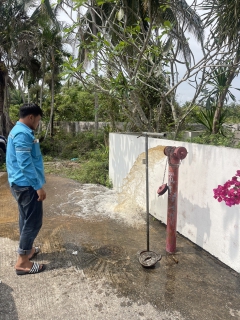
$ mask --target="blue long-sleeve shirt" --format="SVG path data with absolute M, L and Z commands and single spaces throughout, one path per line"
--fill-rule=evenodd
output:
M 36 190 L 41 189 L 45 181 L 43 161 L 38 140 L 35 139 L 33 130 L 23 123 L 18 121 L 14 127 L 11 131 L 8 137 L 7 149 L 6 158 L 6 164 L 8 175 L 8 179 L 10 186 L 14 183 L 19 186 L 32 186 Z

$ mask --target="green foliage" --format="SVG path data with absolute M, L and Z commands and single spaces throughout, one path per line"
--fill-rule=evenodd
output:
M 199 109 L 198 113 L 196 113 L 196 121 L 204 126 L 209 133 L 212 133 L 213 129 L 213 122 L 216 109 L 216 106 L 213 105 L 208 108 L 199 108 Z M 223 109 L 219 118 L 218 129 L 219 127 L 219 133 L 222 134 L 223 134 L 223 125 L 226 121 L 228 117 L 228 110 L 226 107 L 224 110 Z
M 229 1 L 223 0 L 209 0 L 203 2 L 203 9 L 207 10 L 205 17 L 207 24 L 207 26 L 211 26 L 211 33 L 216 37 L 216 41 L 221 45 L 223 43 L 227 43 L 231 47 L 237 46 L 235 45 L 239 43 L 239 23 L 240 9 L 239 2 L 236 0 Z
M 78 84 L 74 84 L 72 85 L 66 85 L 62 87 L 60 92 L 55 96 L 55 120 L 68 121 L 94 121 L 94 95 L 86 91 Z M 44 102 L 43 105 L 46 115 L 50 115 L 50 104 L 51 98 L 49 95 Z
M 16 123 L 17 120 L 18 122 L 19 116 L 19 111 L 20 105 L 10 105 L 9 112 L 9 116 L 12 122 L 15 123 Z
M 205 85 L 210 86 L 210 89 L 205 88 L 202 92 L 202 94 L 203 98 L 199 102 L 204 101 L 207 109 L 211 108 L 211 105 L 214 104 L 218 103 L 220 96 L 222 95 L 226 88 L 231 68 L 229 67 L 219 67 L 216 69 L 212 70 L 208 72 L 206 70 L 206 75 L 210 78 Z M 234 102 L 236 100 L 234 95 L 232 94 L 230 90 L 233 87 L 231 86 L 230 85 L 226 93 L 225 99 L 226 103 L 230 97 Z M 227 62 L 221 62 L 227 64 L 229 63 Z
M 100 93 L 98 96 L 99 102 L 99 108 L 98 112 L 99 118 L 100 121 L 109 122 L 111 123 L 112 128 L 115 128 L 115 122 L 124 122 L 127 120 L 122 111 L 122 106 L 120 102 L 116 99 L 115 98 L 104 93 Z
M 182 52 L 189 64 L 191 57 L 188 41 L 182 33 L 182 27 L 197 36 L 197 40 L 202 39 L 203 32 L 202 23 L 196 12 L 184 1 L 177 1 L 175 5 L 168 1 L 164 4 L 160 1 L 147 2 L 139 1 L 116 2 L 112 1 L 97 1 L 86 5 L 86 11 L 81 17 L 76 25 L 79 31 L 79 59 L 70 58 L 64 64 L 65 74 L 81 81 L 87 86 L 94 84 L 94 89 L 103 94 L 108 95 L 122 107 L 122 112 L 133 130 L 139 131 L 144 130 L 157 131 L 166 129 L 166 123 L 176 121 L 175 98 L 175 91 L 169 92 L 170 83 L 169 70 L 170 65 L 169 61 L 174 61 L 178 53 Z M 175 46 L 176 52 L 172 53 Z M 174 109 L 174 115 L 172 115 L 172 109 Z M 168 94 L 167 100 L 164 98 Z
M 95 136 L 93 132 L 87 132 L 81 133 L 76 136 L 65 134 L 61 132 L 53 138 L 48 138 L 41 143 L 41 148 L 45 161 L 56 161 L 60 161 L 61 169 L 57 169 L 54 163 L 51 167 L 51 162 L 46 164 L 46 173 L 54 173 L 66 177 L 74 179 L 82 183 L 89 183 L 100 184 L 111 187 L 111 183 L 108 176 L 108 166 L 109 156 L 108 147 L 104 144 L 106 140 L 104 132 L 99 132 L 98 136 Z
M 82 87 L 79 83 L 70 84 L 66 83 L 61 89 L 59 93 L 55 95 L 55 120 L 60 121 L 95 121 L 95 107 L 94 96 L 92 92 L 92 86 L 87 90 Z M 103 93 L 99 93 L 98 96 L 98 121 L 111 122 L 111 127 L 115 128 L 115 122 L 121 122 L 125 120 L 123 115 L 119 101 L 115 99 L 107 94 Z M 43 107 L 45 116 L 49 119 L 50 113 L 51 97 L 47 95 L 43 103 Z
M 87 152 L 84 157 L 85 161 L 81 160 L 80 159 L 81 167 L 81 171 L 80 169 L 77 176 L 77 180 L 82 182 L 83 183 L 90 183 L 101 184 L 106 186 L 111 187 L 111 183 L 110 183 L 108 175 L 109 161 L 109 155 L 105 148 L 100 148 Z
M 43 155 L 46 155 L 63 159 L 69 159 L 84 156 L 88 151 L 96 149 L 101 146 L 104 142 L 104 136 L 103 132 L 99 132 L 97 136 L 91 131 L 82 132 L 77 134 L 78 135 L 73 135 L 69 133 L 59 132 L 53 137 L 55 138 L 48 137 L 43 141 L 41 143 L 41 148 Z
M 12 90 L 10 90 L 10 103 L 13 105 L 21 105 L 23 102 L 23 100 L 20 90 L 14 89 Z
M 229 116 L 227 120 L 228 123 L 240 123 L 240 104 L 232 103 L 231 104 L 227 106 L 229 114 Z
M 210 134 L 212 133 L 214 115 L 215 113 L 216 107 L 215 105 L 211 105 L 207 107 L 203 107 L 196 104 L 193 109 L 185 119 L 185 121 L 181 129 L 189 130 L 193 129 L 192 128 L 191 124 L 199 124 L 204 127 L 206 131 Z M 219 133 L 224 135 L 223 125 L 229 123 L 235 123 L 239 122 L 240 118 L 240 111 L 239 106 L 233 104 L 231 105 L 225 105 L 222 110 L 219 120 Z M 190 102 L 186 102 L 182 108 L 181 113 L 184 114 L 188 108 Z
M 6 172 L 6 163 L 4 163 L 0 162 L 0 172 Z
M 220 134 L 222 133 L 215 134 L 211 134 L 207 132 L 206 132 L 201 135 L 197 137 L 191 138 L 191 140 L 190 142 L 194 143 L 210 145 L 221 146 L 229 147 L 234 148 L 240 148 L 239 143 L 236 143 L 236 141 L 234 138 L 234 133 L 226 131 L 224 135 Z

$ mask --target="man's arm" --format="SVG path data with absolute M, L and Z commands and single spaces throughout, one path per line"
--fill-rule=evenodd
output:
M 42 189 L 42 185 L 39 178 L 32 160 L 32 156 L 31 153 L 33 145 L 33 140 L 31 136 L 27 134 L 21 133 L 20 133 L 15 136 L 13 141 L 15 148 L 18 165 L 24 176 L 28 181 L 31 186 L 37 191 Z M 41 200 L 45 191 L 40 191 L 40 196 Z

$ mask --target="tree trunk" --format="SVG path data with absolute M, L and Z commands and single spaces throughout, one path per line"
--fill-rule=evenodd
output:
M 98 115 L 99 113 L 99 103 L 98 94 L 95 88 L 94 98 L 94 102 L 95 118 L 95 135 L 97 136 L 98 131 L 99 127 Z M 97 53 L 95 53 L 94 60 L 94 68 L 97 75 L 98 72 L 98 66 Z M 96 82 L 98 81 L 96 80 L 95 80 Z M 97 86 L 97 83 L 96 84 Z
M 159 130 L 162 130 L 160 123 L 163 113 L 165 106 L 165 101 L 164 97 L 162 97 L 158 107 L 158 111 L 155 118 L 156 128 L 156 132 L 162 132 Z
M 53 49 L 52 52 L 52 71 L 51 88 L 51 105 L 50 122 L 50 136 L 53 137 L 53 130 L 54 114 L 54 84 L 55 68 L 55 59 Z
M 96 91 L 94 95 L 95 107 L 95 134 L 96 136 L 98 131 L 99 125 L 98 117 L 99 109 L 98 111 L 99 107 L 99 103 L 98 94 Z
M 23 103 L 25 103 L 25 96 L 24 91 L 19 80 L 19 76 L 17 74 L 14 69 L 12 60 L 10 61 L 11 65 L 11 67 L 13 74 L 14 72 L 14 77 L 18 84 L 18 90 L 20 91 Z
M 42 107 L 43 96 L 44 84 L 44 75 L 43 77 L 40 90 L 40 100 L 39 105 L 41 109 Z
M 5 125 L 3 109 L 4 109 L 4 82 L 3 84 L 1 80 L 0 83 L 0 134 L 3 135 L 4 135 L 4 129 Z M 0 77 L 1 79 L 1 75 Z
M 18 84 L 18 90 L 20 91 L 23 102 L 24 104 L 25 102 L 25 97 L 22 86 L 21 85 L 18 77 L 15 73 L 14 75 Z
M 177 116 L 176 108 L 174 104 L 175 100 L 176 90 L 175 90 L 171 93 L 170 100 L 171 108 L 174 121 L 175 126 L 175 130 L 176 128 L 178 119 Z M 171 85 L 172 89 L 175 85 L 175 81 L 174 77 L 175 73 L 174 70 L 174 66 L 172 62 L 171 64 L 171 83 L 172 81 Z M 170 80 L 169 81 L 170 83 Z
M 4 62 L 0 61 L 0 134 L 5 135 L 3 136 L 8 136 L 9 133 L 12 127 L 12 124 L 9 117 L 8 110 L 7 105 L 8 107 L 7 98 L 7 85 L 8 72 L 6 66 Z
M 215 112 L 213 121 L 212 134 L 217 134 L 219 131 L 219 122 L 221 114 L 221 113 L 228 90 L 235 76 L 236 71 L 239 66 L 238 65 L 238 64 L 240 60 L 240 54 L 237 53 L 235 58 L 234 65 L 230 70 L 226 84 L 226 85 L 222 93 L 221 93 L 217 103 L 217 107 Z
M 40 98 L 39 105 L 42 110 L 43 95 L 44 87 L 44 83 L 45 67 L 45 61 L 43 58 L 42 62 L 43 66 L 42 76 L 42 80 L 40 90 Z M 42 121 L 40 121 L 40 123 L 38 127 L 38 134 L 40 134 L 40 132 L 42 129 Z M 47 129 L 46 132 L 47 134 Z
M 53 129 L 54 115 L 54 76 L 52 73 L 52 82 L 51 87 L 52 85 L 51 92 L 51 105 L 50 120 L 50 136 L 53 137 L 53 131 L 54 127 Z
M 12 125 L 9 116 L 9 98 L 7 82 L 8 80 L 8 76 L 9 75 L 5 74 L 5 80 L 4 97 L 4 107 L 3 111 L 5 122 L 5 136 L 9 136 L 8 135 L 12 127 Z
M 98 129 L 99 126 L 98 121 L 99 103 L 98 94 L 95 88 L 94 98 L 95 108 L 95 134 L 97 137 Z M 93 23 L 93 35 L 95 36 L 97 35 L 96 24 L 96 14 L 93 9 L 91 12 L 91 15 Z M 97 50 L 95 50 L 94 53 L 94 69 L 96 74 L 98 74 L 98 65 Z M 96 82 L 96 89 L 97 87 L 97 80 L 95 80 Z

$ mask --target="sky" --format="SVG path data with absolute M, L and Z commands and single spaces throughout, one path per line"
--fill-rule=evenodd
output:
M 177 91 L 177 101 L 182 105 L 185 101 L 189 101 L 194 95 L 194 90 L 191 86 L 188 81 L 186 81 L 180 85 Z M 238 76 L 233 80 L 232 85 L 232 89 L 230 90 L 236 98 L 236 102 L 240 103 L 240 91 L 233 89 L 234 88 L 240 88 L 240 77 Z M 196 60 L 197 61 L 201 59 L 200 49 L 200 45 L 196 42 L 194 38 L 191 38 L 190 41 L 192 49 L 193 52 Z M 185 69 L 181 68 L 181 66 L 179 66 L 179 71 L 180 75 L 184 76 Z M 229 102 L 233 102 L 231 101 L 229 100 Z
M 195 90 L 191 86 L 188 81 L 186 81 L 179 86 L 177 92 L 177 101 L 181 104 L 182 104 L 186 101 L 192 100 L 190 99 L 193 98 Z M 202 58 L 200 44 L 195 40 L 193 36 L 189 35 L 190 39 L 189 40 L 190 45 L 196 60 L 197 61 L 198 61 Z M 236 77 L 233 81 L 232 83 L 232 87 L 235 88 L 240 88 L 240 77 Z M 229 90 L 234 94 L 236 98 L 236 102 L 240 103 L 240 91 L 234 89 Z M 185 70 L 186 69 L 181 68 L 181 65 L 179 68 L 180 77 L 182 75 L 183 77 Z M 193 2 L 193 0 L 186 0 L 186 1 L 190 6 Z M 205 33 L 205 39 L 207 35 L 207 30 Z M 201 1 L 197 0 L 197 3 Z M 197 13 L 201 14 L 201 11 Z M 228 101 L 231 102 L 233 101 Z

